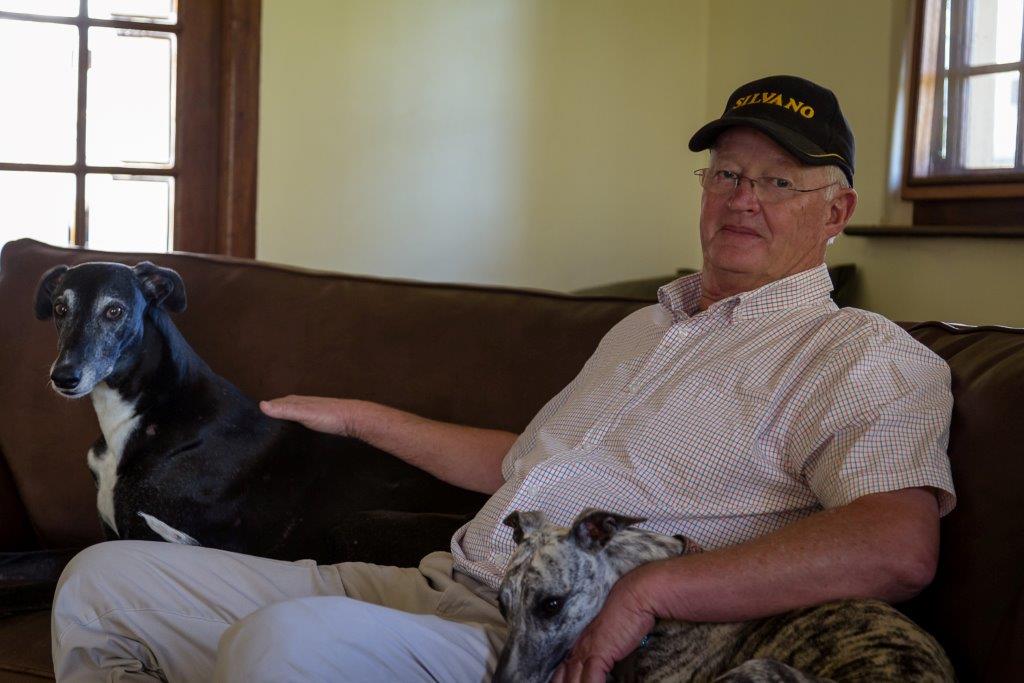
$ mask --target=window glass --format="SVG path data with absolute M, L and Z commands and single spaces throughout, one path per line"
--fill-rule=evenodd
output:
M 77 80 L 78 29 L 74 26 L 0 19 L 0 89 L 4 103 L 0 108 L 0 161 L 24 163 L 73 164 L 76 156 Z
M 1013 62 L 1020 60 L 1022 23 L 1024 16 L 1024 0 L 974 0 L 971 4 L 971 25 L 969 39 L 969 65 L 973 66 Z
M 176 0 L 88 0 L 88 15 L 92 18 L 155 21 L 162 23 L 173 23 L 176 19 Z
M 66 17 L 77 16 L 79 12 L 79 0 L 0 0 L 0 11 L 4 11 L 49 16 L 62 16 Z
M 75 176 L 69 173 L 28 172 L 18 171 L 0 171 L 0 245 L 14 239 L 29 237 L 53 244 L 62 246 L 69 243 L 74 222 L 75 206 Z
M 105 250 L 162 252 L 167 251 L 172 243 L 171 214 L 173 203 L 173 179 L 167 177 L 88 174 L 86 178 L 86 201 L 89 226 L 87 244 L 89 248 Z
M 1019 72 L 1014 71 L 976 76 L 967 79 L 964 125 L 964 167 L 972 169 L 995 168 L 1013 168 L 1015 164 L 1018 108 Z
M 91 63 L 88 76 L 87 121 L 87 160 L 90 165 L 171 164 L 173 147 L 174 69 L 175 38 L 174 34 L 106 28 L 89 28 Z

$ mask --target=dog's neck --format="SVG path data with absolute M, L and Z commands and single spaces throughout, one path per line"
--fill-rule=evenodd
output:
M 138 424 L 138 420 L 135 402 L 123 398 L 118 390 L 112 388 L 104 382 L 100 382 L 93 390 L 90 395 L 104 439 L 110 452 L 115 454 L 115 459 L 119 460 L 125 444 Z
M 105 381 L 106 385 L 117 392 L 123 400 L 137 405 L 149 390 L 157 386 L 163 395 L 183 387 L 200 382 L 211 376 L 212 372 L 206 364 L 190 346 L 164 311 L 151 306 L 145 313 L 142 332 L 127 348 L 111 374 Z

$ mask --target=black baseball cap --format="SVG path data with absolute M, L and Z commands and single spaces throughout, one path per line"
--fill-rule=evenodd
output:
M 720 118 L 705 125 L 694 134 L 689 142 L 689 150 L 696 152 L 710 148 L 719 134 L 727 128 L 734 126 L 749 126 L 765 134 L 804 163 L 811 165 L 835 165 L 841 168 L 852 186 L 854 171 L 854 136 L 833 92 L 806 79 L 785 75 L 776 75 L 756 80 L 741 86 L 732 93 Z

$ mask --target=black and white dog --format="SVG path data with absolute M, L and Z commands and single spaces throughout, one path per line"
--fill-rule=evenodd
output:
M 175 271 L 143 262 L 134 267 L 110 262 L 54 267 L 42 277 L 35 298 L 35 313 L 39 319 L 54 318 L 59 337 L 59 353 L 50 370 L 53 389 L 70 399 L 91 395 L 102 435 L 86 457 L 96 482 L 98 511 L 108 538 L 163 540 L 218 548 L 281 559 L 313 558 L 323 563 L 354 559 L 345 529 L 356 520 L 366 524 L 376 511 L 416 512 L 436 509 L 439 496 L 454 512 L 472 512 L 480 502 L 479 494 L 455 490 L 426 473 L 357 440 L 318 433 L 296 423 L 270 419 L 259 410 L 258 404 L 210 369 L 188 344 L 167 315 L 186 309 L 185 284 Z M 457 515 L 425 515 L 426 523 L 456 528 L 462 519 Z

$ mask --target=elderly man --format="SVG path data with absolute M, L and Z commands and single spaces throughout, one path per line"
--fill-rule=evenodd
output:
M 263 403 L 264 412 L 324 431 L 357 436 L 459 486 L 494 494 L 478 515 L 452 538 L 451 552 L 428 555 L 416 570 L 350 563 L 320 568 L 310 562 L 284 563 L 208 549 L 129 541 L 101 544 L 82 553 L 65 571 L 54 603 L 53 658 L 60 680 L 150 680 L 483 680 L 492 669 L 505 634 L 494 591 L 513 547 L 511 531 L 500 523 L 514 509 L 542 509 L 556 523 L 567 524 L 583 507 L 596 506 L 647 519 L 647 529 L 689 537 L 705 551 L 643 566 L 622 578 L 555 678 L 598 680 L 642 641 L 656 618 L 728 622 L 767 616 L 844 598 L 907 599 L 931 581 L 938 555 L 938 519 L 955 505 L 946 448 L 952 399 L 947 366 L 887 319 L 860 310 L 835 308 L 824 258 L 827 243 L 844 229 L 856 206 L 852 135 L 832 92 L 803 79 L 778 75 L 744 85 L 731 96 L 722 117 L 699 130 L 689 144 L 693 151 L 711 149 L 709 167 L 697 172 L 703 190 L 700 223 L 704 270 L 661 288 L 659 304 L 639 310 L 612 328 L 576 378 L 544 407 L 521 435 L 438 423 L 376 404 L 340 399 L 289 397 Z M 939 678 L 951 674 L 942 652 L 923 633 L 920 638 Z

